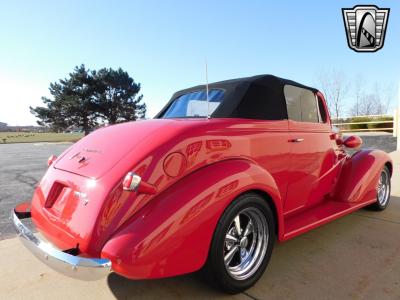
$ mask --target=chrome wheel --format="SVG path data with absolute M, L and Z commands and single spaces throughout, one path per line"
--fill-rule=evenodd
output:
M 377 190 L 377 197 L 378 201 L 381 206 L 385 206 L 387 203 L 389 199 L 390 195 L 389 196 L 390 190 L 390 177 L 388 173 L 387 173 L 385 169 L 381 174 L 379 180 Z
M 268 229 L 268 225 L 265 217 L 261 210 L 254 207 L 244 209 L 238 213 L 229 226 L 225 236 L 224 249 L 224 261 L 226 270 L 231 277 L 237 280 L 244 280 L 252 276 L 257 271 L 263 260 L 267 249 L 269 236 Z

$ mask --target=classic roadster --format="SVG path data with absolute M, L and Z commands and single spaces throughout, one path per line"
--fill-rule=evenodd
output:
M 324 97 L 319 91 L 292 81 L 269 75 L 261 75 L 197 86 L 177 92 L 154 119 L 125 123 L 98 129 L 73 145 L 58 157 L 49 157 L 48 170 L 34 192 L 33 199 L 16 207 L 12 214 L 12 220 L 22 241 L 41 261 L 69 276 L 91 280 L 107 275 L 111 270 L 127 278 L 136 279 L 168 277 L 203 270 L 211 281 L 229 293 L 240 292 L 252 286 L 262 275 L 269 261 L 275 241 L 284 241 L 366 206 L 378 210 L 386 209 L 389 201 L 392 163 L 387 153 L 377 150 L 360 150 L 351 155 L 344 148 L 359 148 L 362 142 L 359 137 L 351 136 L 343 140 L 340 134 L 333 130 Z M 29 230 L 21 220 L 31 218 L 41 237 Z

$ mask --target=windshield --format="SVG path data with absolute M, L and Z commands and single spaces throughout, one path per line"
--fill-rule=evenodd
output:
M 161 118 L 187 118 L 206 117 L 212 114 L 220 104 L 222 102 L 224 95 L 224 91 L 221 89 L 213 89 L 209 90 L 208 95 L 209 101 L 207 102 L 206 90 L 205 89 L 182 95 L 175 99 L 162 116 Z

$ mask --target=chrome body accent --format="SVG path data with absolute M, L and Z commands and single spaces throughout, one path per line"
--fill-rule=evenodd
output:
M 390 196 L 390 176 L 386 170 L 384 169 L 381 174 L 378 182 L 377 193 L 377 199 L 379 203 L 381 206 L 385 206 L 389 200 Z
M 304 141 L 304 138 L 296 138 L 288 140 L 291 142 L 296 143 Z
M 15 211 L 13 211 L 11 217 L 12 222 L 17 232 L 20 239 L 26 248 L 40 260 L 51 268 L 67 276 L 83 280 L 98 280 L 108 275 L 111 270 L 111 261 L 107 259 L 95 258 L 86 258 L 72 255 L 57 249 L 49 243 L 39 239 L 23 224 Z
M 124 185 L 123 189 L 129 191 L 137 191 L 141 182 L 141 177 L 135 173 L 134 172 L 130 172 L 125 176 L 129 176 L 131 177 L 131 181 L 129 187 L 125 187 Z

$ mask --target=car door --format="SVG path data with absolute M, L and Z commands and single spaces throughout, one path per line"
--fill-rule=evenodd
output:
M 337 162 L 337 157 L 334 148 L 335 141 L 332 138 L 331 127 L 326 108 L 320 95 L 308 89 L 291 85 L 285 85 L 284 92 L 288 110 L 289 124 L 290 162 L 288 174 L 288 187 L 286 199 L 284 207 L 286 214 L 291 214 L 315 205 L 324 200 L 328 195 L 332 188 L 336 176 L 334 176 L 334 167 Z

